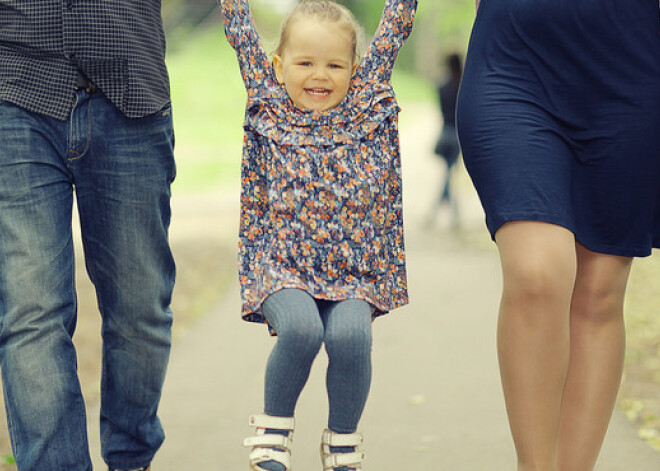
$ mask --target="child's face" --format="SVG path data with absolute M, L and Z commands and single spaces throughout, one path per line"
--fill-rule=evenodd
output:
M 288 38 L 281 55 L 274 56 L 273 63 L 278 81 L 284 84 L 291 99 L 300 108 L 318 111 L 323 111 L 337 106 L 346 96 L 355 67 L 350 32 L 338 23 L 323 22 L 313 18 L 300 18 L 291 24 Z

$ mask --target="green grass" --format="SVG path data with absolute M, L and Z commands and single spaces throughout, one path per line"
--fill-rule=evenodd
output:
M 170 70 L 177 159 L 179 168 L 175 190 L 202 190 L 232 178 L 238 178 L 243 131 L 242 127 L 246 95 L 239 73 L 235 55 L 219 27 L 188 36 L 185 45 L 180 45 L 168 58 L 168 66 Z
M 403 102 L 428 102 L 437 100 L 435 88 L 430 83 L 414 73 L 395 68 L 392 78 L 392 82 L 398 101 Z

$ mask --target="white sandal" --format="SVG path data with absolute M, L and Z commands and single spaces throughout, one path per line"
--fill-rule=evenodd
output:
M 244 446 L 252 448 L 249 458 L 250 471 L 265 471 L 257 465 L 269 461 L 275 461 L 283 465 L 286 471 L 291 471 L 290 462 L 293 430 L 294 428 L 294 418 L 278 417 L 263 414 L 251 416 L 249 420 L 250 425 L 256 427 L 256 432 L 255 436 L 244 439 Z M 288 436 L 277 434 L 265 433 L 267 429 L 275 429 L 289 431 Z
M 363 437 L 360 433 L 344 434 L 340 434 L 327 429 L 323 431 L 321 446 L 321 458 L 323 466 L 323 471 L 334 471 L 335 468 L 344 466 L 358 471 L 362 471 L 361 463 L 365 458 L 365 453 L 357 450 L 357 448 L 363 441 Z M 345 453 L 332 453 L 330 447 L 355 447 L 356 451 Z

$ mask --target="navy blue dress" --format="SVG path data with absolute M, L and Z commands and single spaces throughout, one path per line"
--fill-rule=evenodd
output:
M 457 125 L 465 162 L 485 210 L 487 226 L 493 237 L 502 224 L 516 220 L 542 221 L 566 227 L 574 233 L 577 240 L 593 251 L 626 256 L 647 256 L 653 247 L 660 247 L 660 16 L 658 0 L 482 0 L 471 36 L 458 103 Z

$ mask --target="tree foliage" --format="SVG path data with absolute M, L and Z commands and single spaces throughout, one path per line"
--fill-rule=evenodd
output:
M 441 73 L 440 66 L 444 55 L 455 51 L 464 55 L 474 15 L 474 0 L 420 0 L 416 19 L 415 30 L 399 59 L 399 65 L 409 69 L 415 69 L 430 79 Z M 336 0 L 351 9 L 357 18 L 364 27 L 367 34 L 371 34 L 377 26 L 383 8 L 384 0 Z

